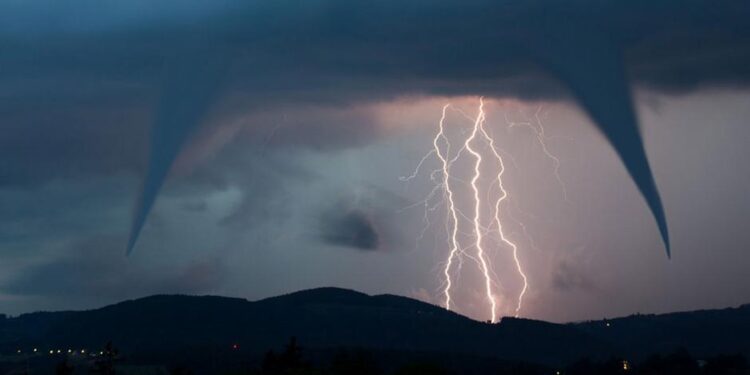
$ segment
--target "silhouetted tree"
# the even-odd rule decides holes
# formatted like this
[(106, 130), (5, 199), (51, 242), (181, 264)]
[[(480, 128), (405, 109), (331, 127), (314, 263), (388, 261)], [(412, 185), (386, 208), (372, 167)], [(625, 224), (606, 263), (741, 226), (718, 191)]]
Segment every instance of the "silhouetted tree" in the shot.
[(262, 373), (274, 375), (301, 374), (312, 373), (312, 368), (311, 364), (303, 359), (302, 352), (302, 347), (298, 345), (295, 337), (292, 337), (282, 353), (278, 355), (271, 350), (266, 355), (262, 363)]

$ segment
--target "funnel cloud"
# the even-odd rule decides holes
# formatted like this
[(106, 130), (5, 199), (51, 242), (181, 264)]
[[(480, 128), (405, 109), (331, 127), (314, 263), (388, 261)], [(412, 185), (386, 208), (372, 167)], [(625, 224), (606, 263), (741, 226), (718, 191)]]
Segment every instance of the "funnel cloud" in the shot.
[[(645, 151), (631, 94), (634, 86), (669, 94), (716, 87), (747, 87), (750, 77), (750, 6), (745, 2), (674, 1), (520, 2), (471, 1), (386, 1), (356, 5), (343, 0), (252, 2), (233, 0), (204, 3), (199, 1), (167, 2), (155, 9), (150, 1), (136, 0), (118, 8), (82, 0), (73, 1), (65, 11), (48, 0), (0, 4), (0, 44), (5, 52), (0, 60), (14, 97), (39, 100), (51, 106), (61, 102), (50, 96), (76, 98), (78, 102), (96, 103), (116, 97), (160, 98), (150, 104), (153, 111), (149, 155), (126, 246), (130, 254), (175, 160), (213, 108), (221, 108), (220, 116), (233, 117), (261, 108), (288, 108), (307, 105), (354, 106), (412, 96), (483, 95), (487, 97), (574, 101), (587, 113), (617, 153), (653, 215), (669, 257), (670, 243), (667, 216)], [(1, 104), (3, 111), (23, 111), (25, 107)], [(62, 92), (60, 81), (77, 83), (63, 86), (72, 93)]]

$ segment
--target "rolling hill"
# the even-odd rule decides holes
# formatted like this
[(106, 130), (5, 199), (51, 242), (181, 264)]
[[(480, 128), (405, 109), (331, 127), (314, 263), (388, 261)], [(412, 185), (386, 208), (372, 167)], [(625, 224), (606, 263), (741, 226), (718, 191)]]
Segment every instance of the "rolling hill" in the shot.
[(233, 347), (248, 353), (263, 353), (271, 348), (279, 348), (293, 335), (306, 348), (313, 351), (324, 351), (342, 347), (395, 352), (428, 353), (448, 353), (455, 356), (471, 356), (506, 361), (519, 361), (552, 365), (566, 364), (583, 357), (603, 359), (615, 356), (642, 358), (652, 353), (667, 352), (683, 347), (698, 356), (726, 353), (750, 353), (750, 305), (729, 309), (657, 315), (640, 315), (605, 321), (559, 324), (523, 319), (505, 318), (498, 325), (478, 322), (435, 306), (408, 298), (390, 295), (373, 296), (339, 288), (319, 288), (252, 302), (243, 299), (208, 296), (159, 295), (123, 302), (90, 311), (32, 313), (5, 319), (0, 324), (0, 350), (7, 354), (21, 348), (38, 348), (42, 351), (58, 348), (99, 348), (111, 340), (123, 353), (142, 358), (174, 357), (180, 354), (223, 351)]

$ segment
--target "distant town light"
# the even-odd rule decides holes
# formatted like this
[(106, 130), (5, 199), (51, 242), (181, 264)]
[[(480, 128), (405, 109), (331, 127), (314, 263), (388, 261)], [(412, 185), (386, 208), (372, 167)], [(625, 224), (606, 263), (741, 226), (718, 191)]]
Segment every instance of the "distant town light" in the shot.
[(611, 325), (608, 321), (606, 324), (606, 327), (610, 327)]
[(622, 369), (625, 371), (629, 371), (630, 369), (630, 364), (627, 360), (623, 360), (622, 363)]
[(33, 351), (34, 352), (36, 353), (37, 352), (37, 348), (34, 348)]
[(18, 348), (17, 353), (21, 353), (21, 349), (19, 349)]
[(58, 354), (62, 352), (61, 351), (59, 348), (57, 351)]
[(83, 349), (81, 349), (81, 353), (84, 354), (85, 354), (85, 350)]
[(49, 350), (49, 354), (54, 354), (54, 350)]

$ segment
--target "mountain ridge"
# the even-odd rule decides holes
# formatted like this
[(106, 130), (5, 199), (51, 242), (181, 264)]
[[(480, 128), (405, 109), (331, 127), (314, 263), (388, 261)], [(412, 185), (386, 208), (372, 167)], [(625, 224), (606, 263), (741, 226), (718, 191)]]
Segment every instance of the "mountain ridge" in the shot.
[(76, 311), (30, 313), (4, 319), (0, 325), (0, 351), (14, 351), (20, 347), (39, 347), (44, 350), (60, 347), (97, 348), (109, 341), (115, 342), (123, 351), (137, 355), (192, 351), (198, 348), (226, 348), (236, 344), (251, 352), (259, 353), (280, 346), (293, 335), (310, 350), (324, 350), (341, 347), (404, 351), (454, 353), (461, 355), (476, 355), (503, 360), (524, 361), (554, 365), (563, 364), (585, 357), (602, 359), (617, 356), (639, 358), (684, 347), (700, 355), (736, 352), (750, 354), (750, 304), (735, 308), (652, 315), (640, 315), (604, 320), (561, 324), (521, 318), (505, 318), (497, 325), (476, 321), (443, 308), (410, 298), (385, 294), (372, 295), (340, 288), (316, 288), (253, 301), (240, 298), (214, 296), (156, 295), (124, 301), (96, 309)]
[[(339, 292), (371, 298), (388, 298), (393, 297), (423, 304), (437, 309), (444, 310), (444, 308), (421, 300), (390, 293), (376, 294), (368, 294), (354, 290), (338, 287), (327, 286), (300, 290), (254, 300), (238, 297), (224, 296), (209, 294), (161, 293), (128, 299), (102, 306), (85, 309), (45, 310), (26, 312), (13, 316), (0, 313), (0, 315), (5, 315), (7, 319), (14, 319), (37, 314), (57, 314), (78, 313), (98, 310), (129, 303), (155, 299), (209, 299), (253, 303), (266, 302), (305, 294), (306, 299), (311, 294), (322, 292)], [(729, 310), (750, 310), (750, 303), (744, 303), (739, 305), (717, 308), (702, 308), (694, 310), (682, 310), (659, 313), (637, 313), (609, 318), (577, 320), (566, 322), (552, 322), (529, 318), (518, 318), (510, 316), (502, 317), (502, 320), (513, 319), (522, 319), (557, 324), (575, 325), (606, 321), (613, 321), (637, 317), (642, 318), (672, 316), (683, 314), (688, 314)], [(469, 319), (473, 319), (459, 313), (451, 311), (453, 313)]]

